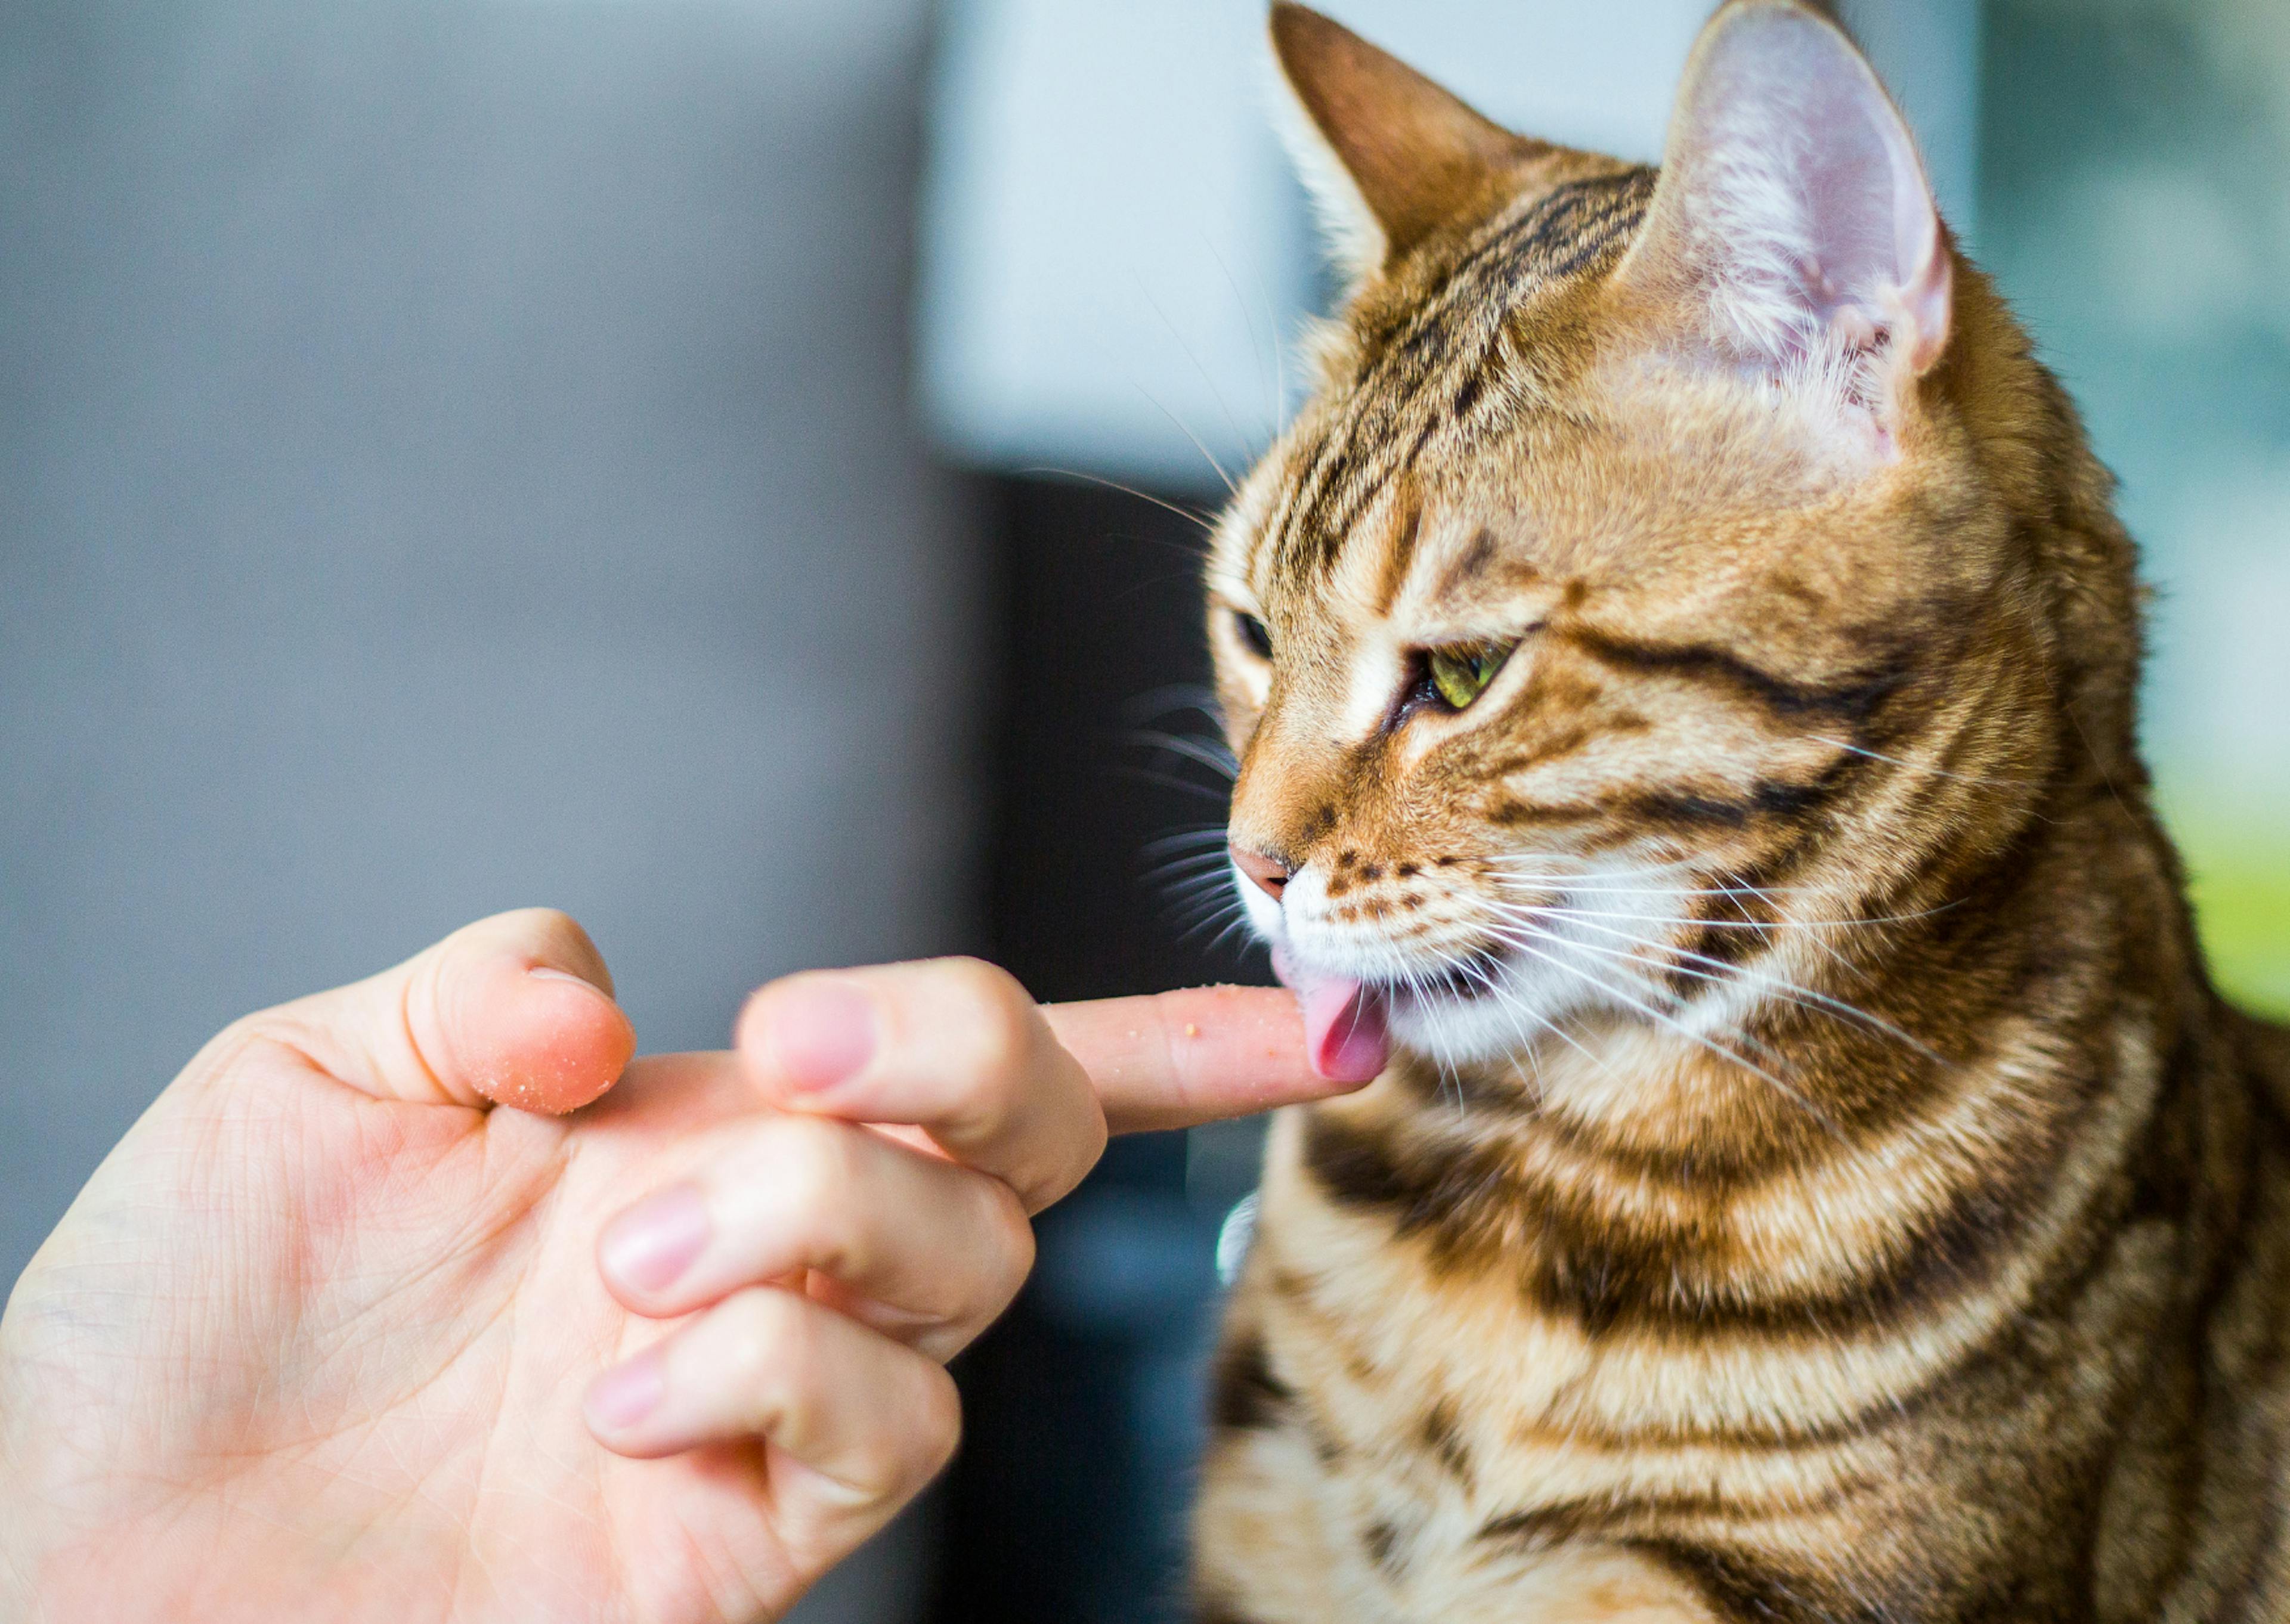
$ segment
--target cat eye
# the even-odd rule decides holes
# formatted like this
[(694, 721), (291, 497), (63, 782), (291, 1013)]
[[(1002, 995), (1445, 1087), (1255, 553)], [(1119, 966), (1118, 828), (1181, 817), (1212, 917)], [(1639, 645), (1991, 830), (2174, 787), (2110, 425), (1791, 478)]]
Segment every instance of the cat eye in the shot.
[(1478, 644), (1429, 650), (1425, 658), (1425, 676), (1431, 689), (1447, 708), (1459, 712), (1469, 707), (1492, 683), (1512, 652), (1509, 646)]
[(1260, 658), (1269, 660), (1273, 657), (1273, 644), (1269, 628), (1261, 618), (1235, 610), (1234, 620), (1243, 643)]

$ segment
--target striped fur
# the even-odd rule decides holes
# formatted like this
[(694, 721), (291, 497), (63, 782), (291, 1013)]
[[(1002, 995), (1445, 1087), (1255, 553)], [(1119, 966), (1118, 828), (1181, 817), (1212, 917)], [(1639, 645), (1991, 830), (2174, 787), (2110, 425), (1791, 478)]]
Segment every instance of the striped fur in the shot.
[[(1522, 140), (1435, 231), (1392, 246), (1319, 345), (1320, 389), (1224, 516), (1210, 571), (1211, 631), (1239, 776), (1232, 835), (1291, 868), (1332, 931), (1449, 972), (1539, 954), (1501, 1052), (1440, 1052), (1436, 988), (1388, 1073), (1357, 1097), (1282, 1115), (1271, 1138), (1257, 1239), (1225, 1328), (1197, 1529), (1198, 1617), (1213, 1624), (1519, 1620), (2255, 1620), (2290, 1618), (2290, 1036), (2227, 1008), (2210, 988), (2133, 737), (2141, 632), (2134, 555), (2072, 407), (1977, 268), (1954, 260), (1953, 330), (1937, 365), (1909, 381), (1886, 455), (1856, 461), (1790, 402), (1661, 358), (1663, 322), (1625, 274), (1658, 199), (1654, 172)], [(1494, 686), (1459, 716), (1412, 711), (1403, 699), (1418, 648), (1448, 635), (1518, 641)], [(1269, 627), (1273, 660), (1253, 653), (1241, 615)]]

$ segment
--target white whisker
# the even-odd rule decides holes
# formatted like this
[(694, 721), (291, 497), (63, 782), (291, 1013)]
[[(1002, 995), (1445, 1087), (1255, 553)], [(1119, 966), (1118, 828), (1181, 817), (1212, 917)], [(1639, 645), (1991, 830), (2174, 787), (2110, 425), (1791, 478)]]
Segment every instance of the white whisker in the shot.
[(1129, 380), (1134, 388), (1182, 435), (1208, 463), (1224, 486), (1228, 495), (1237, 498), (1238, 486), (1222, 464), (1187, 424), (1132, 374)]
[(1189, 711), (1197, 713), (1213, 724), (1221, 724), (1221, 712), (1213, 690), (1205, 684), (1173, 684), (1157, 688), (1140, 695), (1123, 708), (1124, 717), (1132, 726), (1148, 726), (1164, 717)]
[(1228, 842), (1229, 836), (1226, 825), (1219, 824), (1173, 832), (1147, 844), (1142, 849), (1145, 853), (1151, 854), (1213, 844), (1221, 847)]
[(1228, 780), (1236, 779), (1238, 772), (1238, 764), (1221, 742), (1150, 730), (1141, 730), (1132, 735), (1132, 742), (1173, 754), (1212, 770)]
[[(1633, 933), (1601, 924), (1595, 916), (1575, 913), (1569, 916), (1580, 925), (1629, 942), (1644, 950), (1715, 967), (1715, 972), (1695, 971), (1682, 965), (1673, 966), (1678, 972), (1718, 982), (1746, 982), (1760, 990), (1775, 994), (1791, 1004), (1861, 1023), (1873, 1030), (1904, 1043), (1935, 1061), (1943, 1058), (1919, 1039), (1887, 1021), (1840, 999), (1758, 971), (1685, 948), (1649, 941)], [(1589, 944), (1576, 944), (1596, 952)]]
[[(1617, 999), (1678, 1036), (1733, 1063), (1765, 1081), (1834, 1136), (1844, 1140), (1843, 1130), (1812, 1101), (1767, 1070), (1705, 1036), (1694, 1032), (1658, 1008), (1637, 998), (1556, 954), (1544, 951), (1522, 940), (1510, 942), (1512, 947), (1582, 980), (1607, 996)], [(1574, 947), (1546, 932), (1541, 932), (1544, 940)]]
[[(1141, 274), (1133, 269), (1132, 276), (1139, 291), (1200, 376), (1232, 434), (1235, 444), (1245, 447), (1252, 437), (1243, 430), (1215, 380), (1146, 284)], [(1237, 493), (1235, 483), (1205, 445), (1196, 439), (1195, 444), (1223, 479), (1229, 491)]]
[(1980, 785), (2011, 788), (2042, 788), (2044, 780), (1963, 773), (1882, 754), (1846, 741), (1820, 736), (1806, 735), (1807, 740), (1870, 760), (1934, 777)]
[(1220, 790), (1170, 774), (1156, 772), (1148, 769), (1126, 768), (1120, 770), (1124, 776), (1160, 787), (1192, 794), (1221, 805), (1229, 804), (1229, 791)]
[(1117, 481), (1078, 470), (1059, 467), (1036, 465), (1018, 468), (1015, 472), (1021, 476), (1053, 476), (1086, 483), (1125, 494), (1161, 508), (1197, 526), (1205, 533), (1213, 534), (1214, 524), (1210, 518), (1177, 504)]
[[(1607, 1071), (1605, 1062), (1552, 1019), (1533, 1010), (1510, 989), (1501, 985), (1493, 974), (1464, 961), (1454, 967), (1476, 980), (1501, 1004), (1507, 1016), (1516, 1017), (1511, 1023), (1524, 1044), (1538, 1031), (1547, 1032), (1565, 1042), (1602, 1072)], [(1521, 1025), (1521, 1021), (1533, 1022), (1533, 1029)]]

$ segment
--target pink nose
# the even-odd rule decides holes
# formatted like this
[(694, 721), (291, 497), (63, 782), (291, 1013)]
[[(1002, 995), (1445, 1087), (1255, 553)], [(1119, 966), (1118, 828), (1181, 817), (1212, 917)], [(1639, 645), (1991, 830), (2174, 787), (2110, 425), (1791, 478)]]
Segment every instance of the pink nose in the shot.
[(1277, 902), (1280, 900), (1293, 871), (1279, 860), (1235, 845), (1230, 847), (1233, 862), (1249, 880)]

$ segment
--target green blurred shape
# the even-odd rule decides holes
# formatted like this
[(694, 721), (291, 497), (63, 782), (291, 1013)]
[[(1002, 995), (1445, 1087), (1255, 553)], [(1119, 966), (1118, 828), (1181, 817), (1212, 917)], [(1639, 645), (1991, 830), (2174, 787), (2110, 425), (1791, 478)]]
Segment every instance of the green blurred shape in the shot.
[(2221, 988), (2246, 1008), (2278, 1018), (2290, 1018), (2290, 820), (2278, 830), (2256, 829), (2245, 822), (2191, 817), (2173, 818), (2174, 831), (2188, 866), (2193, 901), (2214, 975)]

